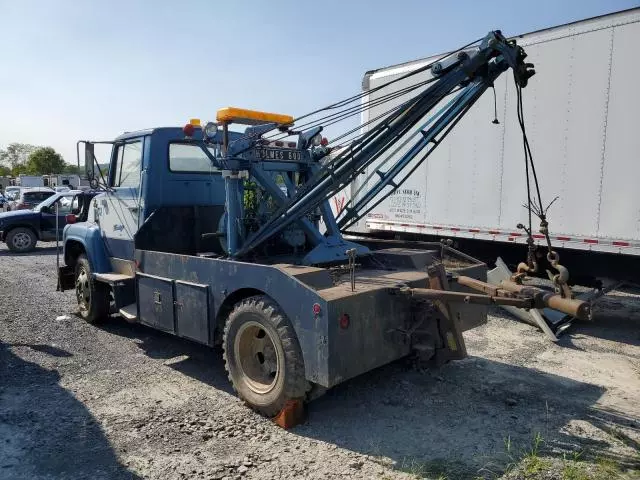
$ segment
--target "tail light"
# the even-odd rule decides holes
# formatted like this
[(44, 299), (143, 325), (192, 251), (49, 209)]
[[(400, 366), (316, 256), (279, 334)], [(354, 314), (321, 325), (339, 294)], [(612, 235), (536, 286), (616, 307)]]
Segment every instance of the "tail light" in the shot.
[(183, 133), (184, 133), (186, 137), (191, 137), (195, 134), (196, 128), (201, 128), (201, 123), (200, 119), (194, 118), (193, 117), (183, 128)]
[(71, 224), (76, 223), (77, 219), (75, 215), (71, 214), (67, 215), (66, 215), (65, 219), (67, 224)]
[(28, 208), (27, 204), (21, 202), (16, 205), (16, 209), (24, 209)]

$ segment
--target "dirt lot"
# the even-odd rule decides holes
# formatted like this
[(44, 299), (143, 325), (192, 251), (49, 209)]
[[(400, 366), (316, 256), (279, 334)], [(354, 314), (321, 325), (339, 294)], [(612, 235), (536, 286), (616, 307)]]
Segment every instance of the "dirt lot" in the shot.
[(116, 319), (96, 328), (75, 317), (74, 293), (55, 293), (55, 249), (44, 245), (34, 255), (15, 256), (0, 246), (0, 479), (106, 479), (157, 478), (238, 479), (359, 478), (366, 479), (432, 478), (436, 479), (515, 478), (602, 479), (640, 478), (640, 295), (629, 290), (613, 292), (598, 310), (594, 324), (576, 326), (554, 345), (535, 329), (494, 310), (487, 325), (466, 334), (470, 358), (420, 373), (403, 364), (390, 365), (342, 385), (311, 404), (307, 423), (287, 432), (249, 411), (232, 393), (223, 368), (221, 353)]

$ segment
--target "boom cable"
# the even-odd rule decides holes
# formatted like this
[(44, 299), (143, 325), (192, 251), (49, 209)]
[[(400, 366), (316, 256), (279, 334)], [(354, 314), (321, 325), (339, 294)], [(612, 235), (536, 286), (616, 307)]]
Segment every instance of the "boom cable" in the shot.
[[(371, 94), (396, 83), (428, 70), (435, 64), (468, 48), (480, 42), (483, 38), (479, 38), (465, 45), (454, 51), (447, 53), (432, 61), (422, 66), (389, 81), (370, 89), (365, 90), (359, 93), (338, 101), (329, 105), (297, 117), (293, 121), (294, 123), (320, 113), (338, 109), (343, 109), (328, 115), (306, 123), (299, 127), (305, 126), (305, 132), (314, 126), (318, 126), (327, 117), (341, 116), (351, 109), (355, 109), (341, 120), (357, 115), (371, 106), (375, 106), (407, 93), (427, 84), (435, 80), (437, 78), (431, 78), (417, 84), (406, 87), (400, 91), (391, 92), (377, 99), (372, 102), (380, 102), (369, 105), (365, 102), (354, 106), (349, 105)], [(232, 143), (253, 138), (257, 139), (258, 137), (251, 134), (245, 134), (235, 139)], [(283, 139), (291, 134), (279, 131), (268, 137), (263, 137), (266, 139), (281, 135)], [(279, 126), (274, 126), (272, 130), (279, 130)], [(269, 132), (262, 132), (263, 136)], [(390, 109), (391, 112), (396, 109)]]
[[(529, 265), (533, 267), (533, 251), (534, 245), (532, 223), (532, 215), (535, 214), (540, 220), (540, 232), (544, 235), (547, 244), (548, 256), (549, 262), (553, 258), (558, 259), (557, 253), (553, 251), (549, 234), (548, 225), (546, 214), (551, 205), (556, 201), (558, 197), (554, 198), (546, 208), (543, 206), (538, 178), (531, 150), (526, 131), (522, 95), (522, 88), (516, 81), (518, 122), (522, 133), (525, 162), (525, 170), (527, 190), (528, 230), (528, 242), (529, 246), (528, 259)], [(529, 176), (533, 176), (537, 204), (532, 200), (531, 189), (531, 180)]]

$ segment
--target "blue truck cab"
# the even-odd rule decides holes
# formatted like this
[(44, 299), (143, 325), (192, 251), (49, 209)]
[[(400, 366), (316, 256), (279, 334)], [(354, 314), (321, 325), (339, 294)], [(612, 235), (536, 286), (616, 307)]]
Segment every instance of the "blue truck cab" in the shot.
[[(106, 185), (105, 191), (92, 200), (87, 222), (70, 225), (64, 232), (64, 256), (68, 266), (72, 266), (79, 253), (84, 253), (94, 273), (105, 273), (114, 271), (113, 258), (120, 268), (134, 261), (134, 238), (151, 214), (162, 216), (167, 223), (162, 225), (164, 232), (155, 232), (164, 238), (168, 249), (183, 235), (182, 227), (187, 223), (193, 222), (197, 211), (198, 221), (207, 223), (192, 224), (193, 229), (205, 231), (218, 221), (224, 209), (224, 183), (219, 169), (213, 167), (200, 134), (187, 139), (181, 128), (158, 128), (123, 134), (114, 141), (109, 168), (104, 178)], [(203, 248), (200, 244), (192, 246), (196, 249)]]

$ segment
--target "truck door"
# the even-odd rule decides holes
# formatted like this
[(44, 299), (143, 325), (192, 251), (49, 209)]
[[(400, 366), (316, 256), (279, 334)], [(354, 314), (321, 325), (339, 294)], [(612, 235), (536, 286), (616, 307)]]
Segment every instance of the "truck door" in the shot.
[(52, 241), (56, 239), (56, 205), (57, 207), (58, 215), (57, 220), (58, 230), (57, 235), (59, 239), (62, 239), (62, 234), (64, 227), (66, 224), (66, 216), (73, 212), (73, 208), (78, 208), (78, 201), (77, 197), (71, 196), (61, 196), (58, 200), (45, 209), (41, 210), (40, 214), (41, 218), (40, 220), (41, 238), (44, 241)]
[(134, 251), (133, 235), (137, 232), (139, 224), (139, 202), (140, 180), (144, 138), (137, 138), (114, 145), (109, 176), (109, 190), (100, 200), (98, 206), (98, 213), (100, 226), (109, 257), (133, 260)]

